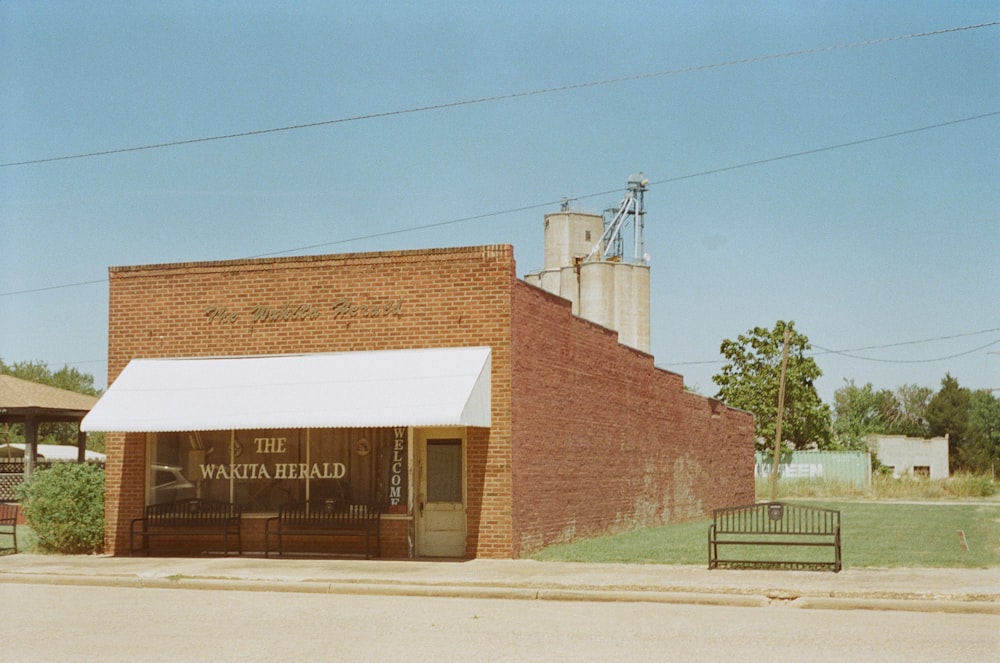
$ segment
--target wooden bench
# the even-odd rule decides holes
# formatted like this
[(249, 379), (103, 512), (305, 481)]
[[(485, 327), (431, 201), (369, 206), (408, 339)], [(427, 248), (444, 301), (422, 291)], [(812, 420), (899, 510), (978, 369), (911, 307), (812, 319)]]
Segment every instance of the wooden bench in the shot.
[[(281, 556), (285, 551), (285, 537), (301, 538), (328, 537), (363, 539), (365, 559), (371, 559), (373, 543), (376, 557), (381, 555), (380, 538), (380, 514), (378, 508), (363, 504), (348, 504), (333, 500), (290, 504), (282, 507), (278, 516), (267, 519), (265, 526), (265, 558), (275, 549)], [(276, 548), (272, 548), (272, 534), (276, 539)]]
[(133, 519), (130, 524), (130, 554), (134, 555), (137, 551), (150, 554), (149, 541), (151, 537), (171, 537), (182, 540), (192, 536), (221, 536), (225, 554), (229, 553), (231, 540), (235, 539), (235, 546), (238, 554), (242, 555), (241, 525), (241, 511), (239, 506), (228, 503), (194, 498), (146, 506), (143, 517)]
[(4, 537), (9, 536), (12, 542), (10, 546), (4, 546), (0, 545), (0, 552), (14, 551), (15, 555), (18, 551), (17, 546), (16, 529), (18, 509), (18, 504), (10, 503), (0, 503), (0, 536)]
[[(836, 510), (777, 502), (767, 502), (714, 510), (708, 537), (709, 569), (724, 568), (781, 568), (840, 571), (842, 567), (841, 546), (840, 512)], [(740, 550), (734, 558), (727, 556), (720, 557), (720, 548)], [(830, 548), (830, 554), (817, 553), (805, 554), (804, 549)], [(796, 554), (782, 554), (781, 548), (793, 549)]]

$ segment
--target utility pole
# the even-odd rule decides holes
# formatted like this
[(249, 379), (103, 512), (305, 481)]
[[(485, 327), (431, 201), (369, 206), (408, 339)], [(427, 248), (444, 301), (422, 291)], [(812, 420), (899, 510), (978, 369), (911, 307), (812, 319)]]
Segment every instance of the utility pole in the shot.
[(786, 325), (784, 332), (778, 401), (775, 438), (772, 470), (771, 475), (771, 491), (770, 498), (772, 502), (777, 500), (777, 487), (782, 431), (783, 416), (785, 393), (786, 370), (788, 353), (788, 349), (790, 338), (790, 328)]

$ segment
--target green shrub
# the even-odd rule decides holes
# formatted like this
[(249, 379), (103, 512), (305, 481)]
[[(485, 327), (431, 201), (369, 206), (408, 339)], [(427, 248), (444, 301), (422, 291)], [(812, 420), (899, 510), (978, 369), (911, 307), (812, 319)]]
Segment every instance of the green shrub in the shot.
[(89, 464), (57, 463), (50, 469), (36, 470), (29, 481), (18, 487), (16, 494), (27, 522), (37, 536), (39, 550), (62, 553), (85, 553), (98, 552), (102, 549), (104, 536), (104, 471), (99, 467)]

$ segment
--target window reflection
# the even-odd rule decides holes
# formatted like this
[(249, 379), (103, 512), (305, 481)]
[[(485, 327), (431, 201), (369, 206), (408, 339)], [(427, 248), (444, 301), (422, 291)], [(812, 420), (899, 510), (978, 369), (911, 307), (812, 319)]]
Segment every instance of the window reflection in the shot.
[[(365, 504), (385, 509), (388, 499), (391, 466), (398, 470), (399, 444), (390, 428), (351, 428), (347, 429), (285, 429), (238, 431), (206, 431), (158, 434), (153, 438), (151, 451), (149, 503), (154, 504), (195, 497), (239, 504), (244, 513), (272, 513), (285, 504), (315, 500), (336, 503)], [(393, 485), (393, 501), (406, 504), (405, 486)]]

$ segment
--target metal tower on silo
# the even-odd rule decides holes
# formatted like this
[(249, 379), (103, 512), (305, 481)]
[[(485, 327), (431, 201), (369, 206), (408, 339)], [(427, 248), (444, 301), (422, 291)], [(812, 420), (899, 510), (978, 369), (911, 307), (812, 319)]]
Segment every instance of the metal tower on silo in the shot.
[(569, 300), (575, 315), (618, 332), (619, 342), (647, 353), (650, 349), (650, 300), (649, 259), (644, 246), (644, 195), (648, 181), (641, 173), (629, 176), (625, 197), (617, 207), (610, 210), (604, 216), (571, 210), (565, 202), (560, 212), (545, 215), (545, 267), (539, 272), (525, 275), (525, 281)]
[[(649, 257), (645, 252), (644, 241), (644, 224), (645, 216), (644, 197), (648, 180), (641, 172), (629, 176), (625, 197), (617, 207), (605, 211), (605, 230), (599, 242), (594, 245), (586, 260), (608, 260), (648, 265)], [(629, 244), (632, 251), (631, 259), (626, 254), (626, 241), (630, 225), (632, 232)]]

